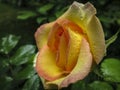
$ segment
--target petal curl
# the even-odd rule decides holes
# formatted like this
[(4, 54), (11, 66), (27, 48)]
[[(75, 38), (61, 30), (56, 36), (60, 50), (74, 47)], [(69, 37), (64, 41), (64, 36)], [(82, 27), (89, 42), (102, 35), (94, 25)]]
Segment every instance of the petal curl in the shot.
[(95, 13), (96, 15), (96, 10), (93, 5), (88, 2), (89, 3), (83, 4), (76, 2), (74, 2), (71, 6), (59, 19), (68, 19), (72, 21), (78, 25), (80, 27), (81, 27), (85, 35), (86, 33), (88, 37), (88, 39), (90, 43), (91, 50), (94, 57), (95, 62), (98, 64), (100, 62), (104, 55), (106, 51), (105, 44), (105, 40), (103, 30), (101, 24), (97, 18), (96, 19)]
[(37, 57), (36, 66), (37, 67), (35, 67), (38, 74), (39, 75), (45, 79), (51, 81), (56, 79), (60, 77), (65, 73), (62, 72), (64, 71), (60, 69), (56, 64), (56, 54), (51, 51), (47, 45), (45, 45), (40, 51)]
[(48, 23), (43, 25), (39, 27), (35, 33), (34, 37), (35, 36), (36, 43), (39, 50), (41, 48), (47, 43), (48, 37), (48, 35), (54, 23), (55, 22), (50, 22), (52, 23)]
[(58, 85), (59, 88), (66, 87), (70, 84), (79, 81), (77, 80), (82, 80), (83, 79), (87, 76), (90, 71), (92, 63), (92, 55), (90, 51), (89, 43), (84, 39), (82, 39), (81, 47), (77, 63), (75, 67), (68, 76), (64, 77), (61, 78), (51, 82), (49, 82), (45, 83), (49, 85), (50, 84), (54, 84)]
[(81, 34), (83, 34), (83, 29), (82, 31), (81, 27), (78, 26), (78, 25), (66, 18), (67, 19), (63, 18), (65, 19), (59, 19), (55, 21), (65, 30), (68, 30), (69, 28), (75, 32), (77, 32)]

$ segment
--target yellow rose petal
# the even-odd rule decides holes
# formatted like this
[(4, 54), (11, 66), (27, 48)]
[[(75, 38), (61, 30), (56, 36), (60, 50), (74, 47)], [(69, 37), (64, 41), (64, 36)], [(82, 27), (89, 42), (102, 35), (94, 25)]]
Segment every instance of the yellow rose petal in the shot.
[(74, 68), (69, 75), (65, 78), (61, 84), (61, 87), (66, 87), (71, 83), (75, 83), (76, 81), (84, 79), (88, 74), (90, 72), (92, 64), (92, 55), (90, 51), (89, 43), (83, 38), (81, 44), (81, 48), (79, 53), (78, 60)]
[(77, 82), (78, 80), (82, 80), (83, 79), (87, 76), (91, 69), (92, 63), (92, 54), (91, 54), (89, 45), (87, 41), (83, 38), (81, 44), (81, 48), (79, 54), (78, 60), (76, 65), (69, 75), (65, 77), (60, 78), (56, 80), (49, 82), (45, 83), (49, 85), (50, 84), (54, 84), (58, 85), (58, 88), (67, 87), (69, 84)]
[(67, 51), (67, 56), (66, 69), (67, 71), (71, 71), (74, 67), (76, 64), (79, 53), (81, 47), (81, 43), (82, 37), (80, 34), (73, 31), (69, 28), (68, 27), (68, 31), (69, 41)]
[(98, 17), (93, 16), (89, 23), (87, 27), (88, 31), (87, 32), (90, 44), (91, 49), (93, 54), (94, 59), (97, 64), (99, 64), (103, 57), (104, 57), (106, 50), (105, 43), (104, 34), (100, 23), (98, 19), (96, 18)]
[(36, 44), (37, 44), (38, 49), (42, 48), (45, 44), (46, 45), (48, 39), (48, 35), (54, 23), (53, 21), (52, 23), (48, 23), (43, 25), (39, 27), (35, 33)]
[(99, 21), (96, 17), (95, 14), (96, 14), (96, 10), (93, 5), (89, 3), (83, 4), (76, 2), (74, 2), (71, 6), (60, 18), (61, 19), (68, 19), (72, 21), (78, 25), (80, 27), (81, 27), (84, 33), (85, 34), (86, 34), (90, 43), (91, 50), (95, 61), (98, 64), (100, 62), (103, 57), (105, 53), (106, 48), (105, 47), (105, 40), (103, 30)]
[(56, 57), (55, 53), (52, 52), (46, 44), (42, 49), (41, 47), (41, 51), (39, 53), (37, 57), (36, 66), (37, 67), (35, 67), (38, 74), (45, 79), (51, 81), (56, 79), (62, 76), (63, 74), (62, 68), (61, 70), (56, 64)]
[[(54, 22), (49, 24), (45, 24), (45, 25), (39, 28), (35, 35), (37, 43), (38, 48), (41, 48), (41, 51), (39, 52), (36, 64), (36, 69), (39, 75), (45, 79), (45, 84), (46, 86), (52, 84), (54, 84), (58, 86), (58, 88), (66, 87), (70, 84), (78, 81), (83, 79), (89, 74), (93, 61), (93, 60), (98, 64), (102, 59), (105, 53), (106, 48), (105, 47), (105, 43), (104, 34), (101, 25), (99, 21), (95, 15), (96, 14), (96, 10), (93, 5), (89, 3), (83, 4), (76, 2), (74, 2), (68, 10), (59, 18)], [(48, 43), (47, 41), (48, 38)], [(67, 39), (66, 41), (64, 40)]]

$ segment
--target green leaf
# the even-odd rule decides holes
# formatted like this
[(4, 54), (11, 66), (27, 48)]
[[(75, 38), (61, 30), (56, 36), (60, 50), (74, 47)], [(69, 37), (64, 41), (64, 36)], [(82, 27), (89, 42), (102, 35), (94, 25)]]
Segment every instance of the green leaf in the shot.
[(63, 8), (62, 6), (62, 10), (60, 7), (60, 10), (56, 10), (55, 16), (58, 18), (60, 16), (67, 10), (69, 6), (67, 6)]
[(46, 21), (46, 17), (38, 17), (37, 19), (37, 23), (39, 24), (42, 23), (45, 19)]
[(97, 81), (92, 82), (94, 83), (89, 84), (90, 90), (113, 90), (112, 86), (105, 82)]
[(103, 77), (101, 73), (100, 68), (99, 66), (95, 66), (95, 68), (93, 70), (96, 75), (102, 78)]
[(105, 16), (107, 17), (100, 15), (102, 16), (99, 16), (100, 21), (104, 22), (102, 23), (107, 23), (107, 24), (115, 22), (113, 21), (115, 20), (110, 18), (112, 17)]
[(53, 17), (48, 18), (48, 21), (51, 22), (55, 20), (57, 18), (53, 16)]
[(101, 65), (101, 70), (105, 80), (107, 81), (116, 82), (120, 82), (120, 60), (113, 58), (107, 58), (109, 59), (105, 59)]
[(22, 80), (24, 79), (28, 79), (31, 78), (35, 73), (35, 69), (34, 71), (33, 65), (29, 65), (24, 68), (22, 69), (24, 70), (19, 71), (15, 76), (16, 81), (17, 80), (21, 80), (20, 79)]
[(0, 74), (1, 76), (5, 74), (6, 74), (6, 72), (10, 69), (8, 59), (0, 57)]
[(118, 83), (117, 88), (116, 90), (120, 90), (120, 83), (119, 85)]
[(99, 0), (98, 2), (102, 5), (103, 5), (108, 1), (106, 0)]
[(46, 14), (47, 12), (48, 11), (52, 9), (54, 5), (52, 4), (48, 4), (44, 5), (36, 10), (41, 14)]
[(16, 75), (25, 67), (19, 66), (12, 68), (12, 75)]
[(72, 85), (71, 90), (80, 90), (78, 89), (83, 90), (87, 90), (87, 89), (86, 85), (84, 81), (79, 81), (77, 82)]
[(29, 61), (28, 60), (27, 64), (33, 64), (34, 62), (34, 60), (36, 53), (35, 53), (31, 55)]
[(18, 17), (17, 15), (17, 19), (25, 20), (29, 18), (37, 16), (37, 14), (35, 12), (31, 11), (20, 11)]
[(117, 22), (120, 26), (120, 18), (119, 19), (118, 17)]
[(7, 82), (10, 82), (14, 79), (12, 77), (8, 76), (5, 77), (5, 78)]
[(20, 38), (21, 37), (13, 35), (9, 35), (5, 37), (3, 37), (0, 41), (0, 52), (6, 54), (8, 54), (17, 44)]
[(12, 90), (10, 89), (12, 84), (13, 78), (9, 76), (4, 75), (6, 76), (2, 77), (0, 77), (0, 89), (3, 90)]
[(55, 14), (55, 15), (57, 18), (61, 16), (64, 12), (62, 11), (57, 11)]
[(36, 75), (33, 76), (25, 82), (25, 83), (22, 90), (38, 90), (39, 88), (40, 83), (39, 85), (39, 83), (40, 81), (38, 76)]
[(117, 38), (120, 31), (120, 29), (119, 29), (116, 34), (115, 34), (110, 38), (107, 40), (106, 41), (106, 47), (110, 47), (108, 46), (111, 45), (114, 41), (115, 43), (115, 41)]
[(19, 65), (27, 63), (30, 59), (31, 61), (31, 57), (32, 59), (36, 48), (36, 47), (32, 45), (23, 45), (25, 46), (21, 46), (10, 59), (10, 63), (14, 65)]

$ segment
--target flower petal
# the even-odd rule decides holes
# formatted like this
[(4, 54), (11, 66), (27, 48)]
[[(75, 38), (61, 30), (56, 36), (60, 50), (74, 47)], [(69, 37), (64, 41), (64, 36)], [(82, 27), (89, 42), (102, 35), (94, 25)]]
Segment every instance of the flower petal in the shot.
[(40, 77), (42, 83), (44, 88), (44, 90), (48, 90), (55, 89), (55, 90), (59, 88), (58, 87), (56, 84), (47, 84), (47, 80), (43, 79), (45, 78)]
[(63, 71), (58, 67), (57, 68), (56, 61), (56, 57), (55, 53), (52, 52), (46, 44), (44, 47), (43, 45), (43, 47), (39, 53), (37, 57), (36, 66), (37, 67), (35, 67), (38, 74), (45, 79), (51, 81), (56, 79), (62, 76), (63, 75)]
[(92, 64), (92, 53), (91, 55), (89, 44), (86, 39), (83, 38), (81, 44), (81, 48), (79, 54), (78, 60), (76, 65), (69, 75), (65, 78), (61, 84), (61, 87), (66, 87), (71, 83), (75, 83), (76, 81), (84, 79), (88, 74), (90, 72)]
[(96, 18), (98, 17), (93, 16), (89, 23), (87, 28), (90, 30), (87, 32), (90, 44), (91, 49), (93, 54), (94, 59), (97, 64), (99, 64), (103, 57), (104, 57), (106, 50), (105, 44), (104, 33), (103, 33), (101, 25), (98, 19)]
[(39, 27), (35, 33), (36, 44), (37, 44), (38, 49), (42, 48), (47, 42), (48, 38), (48, 35), (54, 23), (53, 21), (52, 23), (48, 23), (43, 25)]
[(61, 86), (61, 84), (66, 78), (67, 77), (63, 77), (61, 78), (60, 78), (56, 80), (49, 82), (50, 81), (46, 82), (43, 82), (43, 84), (47, 87), (49, 87), (46, 89), (50, 90), (48, 89), (55, 89), (50, 87), (52, 86), (50, 85), (56, 85), (58, 90), (64, 87)]
[(58, 50), (59, 42), (60, 42), (60, 38), (63, 32), (63, 30), (61, 26), (57, 23), (55, 23), (52, 28), (52, 29), (49, 34), (48, 41), (47, 43), (50, 48), (54, 51)]
[(68, 19), (64, 19), (66, 18), (62, 19), (58, 19), (56, 22), (65, 30), (69, 30), (67, 29), (69, 28), (75, 32), (77, 32), (81, 34), (83, 34), (83, 32), (81, 28), (82, 27), (80, 27), (76, 24)]
[[(65, 44), (65, 42), (67, 42), (66, 45), (68, 42), (68, 45), (67, 46), (65, 45), (59, 45), (63, 47), (64, 46), (65, 46), (64, 49), (59, 50), (61, 49), (58, 50), (60, 51), (64, 51), (63, 50), (65, 51), (60, 53), (62, 54), (60, 56), (62, 58), (64, 58), (59, 60), (59, 65), (58, 63), (59, 67), (61, 65), (62, 67), (65, 66), (68, 73), (69, 72), (73, 69), (73, 68), (75, 65), (77, 60), (80, 47), (81, 39), (83, 35), (81, 37), (81, 34), (83, 34), (82, 30), (79, 26), (67, 19), (58, 19), (56, 22), (57, 25), (62, 28), (63, 31), (65, 35), (64, 36), (66, 39), (66, 41), (61, 40), (63, 41), (60, 42), (63, 42), (58, 44)], [(56, 31), (58, 32), (57, 30), (61, 30), (60, 29), (56, 29)], [(60, 40), (56, 40), (57, 42)], [(59, 34), (54, 34), (57, 35)], [(66, 57), (67, 54), (67, 59)], [(53, 34), (52, 36), (54, 36)], [(55, 37), (54, 39), (56, 39)], [(67, 48), (67, 51), (66, 49)], [(62, 57), (61, 56), (62, 55)]]
[(69, 28), (68, 27), (68, 31), (69, 41), (67, 51), (67, 56), (66, 69), (67, 71), (71, 71), (74, 67), (77, 61), (78, 56), (80, 51), (81, 45), (82, 37), (79, 33), (75, 32)]
[(96, 12), (96, 10), (93, 5), (88, 2), (89, 3), (83, 4), (76, 2), (74, 2), (71, 6), (59, 19), (68, 19), (75, 23), (80, 27), (81, 27), (85, 35), (86, 33), (88, 37), (88, 39), (90, 43), (91, 50), (94, 57), (95, 62), (98, 64), (101, 60), (103, 57), (105, 53), (106, 48), (105, 47), (105, 42), (103, 30), (99, 21), (95, 16)]
[(67, 48), (67, 44), (68, 46), (67, 41), (65, 37), (65, 34), (63, 33), (60, 39), (60, 43), (58, 49), (57, 55), (57, 59), (56, 64), (60, 67), (64, 69), (65, 69), (66, 62), (67, 60), (67, 55), (66, 57), (67, 53), (67, 50), (66, 52)]
[(79, 81), (77, 80), (81, 80), (87, 76), (90, 71), (92, 63), (92, 55), (90, 51), (90, 48), (88, 42), (84, 39), (82, 39), (81, 47), (77, 63), (75, 67), (68, 76), (60, 78), (56, 80), (51, 82), (49, 82), (45, 83), (49, 85), (50, 84), (54, 84), (58, 85), (59, 88), (66, 87), (70, 84)]

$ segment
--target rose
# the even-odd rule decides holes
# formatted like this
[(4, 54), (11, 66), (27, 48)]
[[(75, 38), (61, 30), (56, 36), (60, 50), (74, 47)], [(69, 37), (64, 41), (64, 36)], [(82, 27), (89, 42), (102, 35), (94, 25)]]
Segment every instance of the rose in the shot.
[(97, 63), (98, 64), (102, 59), (105, 53), (105, 43), (104, 34), (100, 23), (98, 19), (95, 15), (96, 14), (96, 10), (93, 5), (89, 3), (83, 4), (76, 2), (74, 2), (66, 12), (54, 22), (48, 23), (41, 26), (38, 29), (35, 34), (36, 43), (39, 50), (38, 55), (37, 53), (36, 59), (35, 68), (37, 72), (42, 79), (44, 79), (44, 85), (48, 86), (49, 85), (54, 84), (58, 86), (58, 88), (66, 87), (70, 84), (83, 79), (88, 75), (91, 69), (91, 67), (93, 63)]

